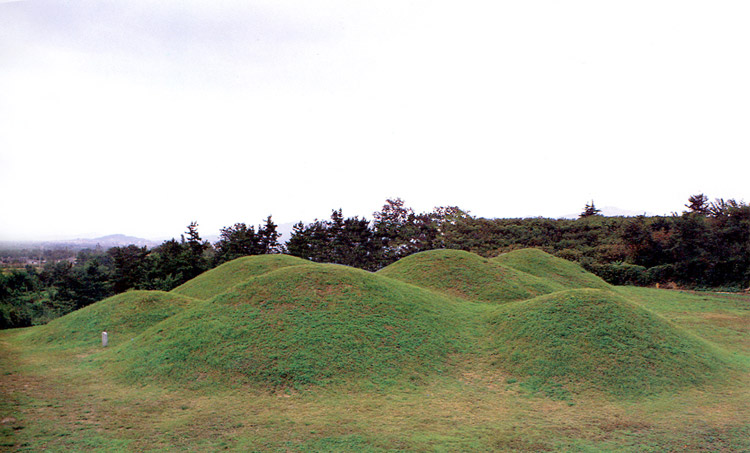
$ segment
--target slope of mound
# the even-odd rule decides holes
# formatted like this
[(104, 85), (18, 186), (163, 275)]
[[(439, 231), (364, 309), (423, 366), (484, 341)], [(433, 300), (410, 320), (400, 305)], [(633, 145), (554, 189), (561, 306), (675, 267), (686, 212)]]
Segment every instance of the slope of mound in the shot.
[(529, 248), (508, 252), (492, 259), (493, 262), (505, 265), (526, 273), (553, 281), (568, 289), (581, 288), (595, 288), (606, 289), (610, 286), (602, 279), (588, 272), (577, 264), (554, 256), (537, 249)]
[(543, 384), (571, 383), (576, 386), (591, 387), (617, 395), (632, 396), (654, 393), (661, 390), (705, 383), (719, 375), (724, 364), (707, 344), (682, 332), (657, 316), (608, 291), (592, 289), (577, 289), (564, 291), (498, 307), (490, 318), (493, 348), (497, 364), (509, 371), (532, 378)]
[(432, 250), (408, 256), (380, 270), (378, 274), (447, 294), (467, 299), (488, 302), (505, 302), (526, 299), (564, 289), (565, 287), (555, 282), (528, 274), (468, 252), (457, 250)]
[(225, 292), (233, 286), (246, 281), (251, 278), (282, 267), (306, 264), (310, 262), (299, 258), (287, 255), (271, 254), (242, 257), (225, 263), (200, 275), (171, 291), (174, 293), (205, 300)]
[(339, 265), (308, 264), (281, 268), (254, 278), (205, 303), (196, 305), (146, 331), (123, 348), (113, 351), (112, 359), (119, 362), (125, 376), (135, 379), (165, 380), (190, 385), (207, 385), (211, 383), (252, 383), (264, 387), (320, 385), (330, 383), (370, 382), (379, 385), (394, 381), (413, 380), (442, 370), (449, 354), (460, 347), (459, 331), (461, 307), (453, 301), (425, 290), (363, 271)]
[(108, 298), (68, 314), (32, 331), (29, 340), (39, 343), (58, 344), (68, 346), (88, 344), (93, 345), (101, 345), (101, 331), (107, 331), (110, 345), (116, 345), (134, 337), (148, 328), (179, 312), (197, 300), (190, 298), (160, 291), (128, 291)]

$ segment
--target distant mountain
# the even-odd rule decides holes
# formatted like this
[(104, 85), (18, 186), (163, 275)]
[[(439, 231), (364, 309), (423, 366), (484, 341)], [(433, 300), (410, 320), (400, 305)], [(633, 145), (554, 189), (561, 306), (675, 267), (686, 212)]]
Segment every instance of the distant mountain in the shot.
[(94, 238), (62, 239), (58, 240), (20, 241), (0, 241), (0, 250), (10, 251), (11, 250), (67, 250), (75, 252), (86, 249), (93, 249), (98, 246), (105, 250), (113, 247), (130, 245), (132, 244), (141, 247), (145, 246), (151, 248), (160, 245), (161, 241), (155, 241), (122, 234), (115, 234)]
[(154, 247), (160, 244), (160, 242), (158, 242), (142, 238), (135, 237), (122, 234), (114, 234), (92, 239), (78, 239), (74, 241), (83, 244), (93, 244), (95, 247), (97, 243), (104, 248), (119, 246), (135, 245), (139, 246)]

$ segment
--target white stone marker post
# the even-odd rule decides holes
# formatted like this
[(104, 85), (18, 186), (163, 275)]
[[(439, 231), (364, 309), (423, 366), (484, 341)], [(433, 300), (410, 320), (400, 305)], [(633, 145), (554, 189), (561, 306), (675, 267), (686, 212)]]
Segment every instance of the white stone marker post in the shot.
[(107, 347), (108, 343), (108, 335), (106, 331), (103, 331), (102, 334), (102, 347)]

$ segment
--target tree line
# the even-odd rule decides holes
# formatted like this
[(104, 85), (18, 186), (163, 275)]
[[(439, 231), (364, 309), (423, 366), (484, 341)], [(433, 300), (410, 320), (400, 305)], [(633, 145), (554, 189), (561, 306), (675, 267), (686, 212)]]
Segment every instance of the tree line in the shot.
[(720, 288), (726, 290), (741, 290), (750, 286), (750, 205), (733, 199), (709, 201), (705, 194), (690, 196), (684, 212), (667, 216), (603, 217), (592, 200), (575, 220), (542, 218), (490, 219), (475, 217), (455, 206), (439, 207), (430, 212), (417, 213), (398, 198), (387, 200), (380, 211), (373, 213), (373, 218), (345, 217), (341, 209), (333, 210), (329, 218), (295, 225), (289, 239), (283, 245), (271, 215), (258, 227), (241, 223), (222, 228), (219, 241), (213, 244), (200, 238), (197, 222), (192, 222), (179, 240), (171, 239), (151, 249), (134, 245), (81, 251), (74, 261), (47, 262), (42, 268), (28, 267), (0, 274), (0, 328), (39, 324), (112, 295), (132, 289), (141, 289), (169, 291), (205, 271), (238, 257), (274, 253), (285, 253), (315, 262), (336, 263), (374, 271), (413, 253), (440, 248), (460, 249), (491, 257), (517, 248), (535, 247), (565, 259), (574, 261), (613, 284), (651, 285), (666, 284), (689, 288)]

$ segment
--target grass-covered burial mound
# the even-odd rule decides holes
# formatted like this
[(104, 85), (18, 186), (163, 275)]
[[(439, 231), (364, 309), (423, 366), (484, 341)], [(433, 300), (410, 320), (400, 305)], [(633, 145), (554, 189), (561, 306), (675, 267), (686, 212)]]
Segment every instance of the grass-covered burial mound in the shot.
[(200, 299), (209, 299), (228, 290), (233, 286), (246, 281), (251, 278), (279, 268), (310, 263), (308, 261), (288, 255), (274, 254), (242, 257), (222, 264), (213, 269), (207, 271), (172, 290), (173, 293), (179, 294)]
[(581, 288), (593, 288), (606, 289), (610, 286), (599, 277), (587, 271), (576, 263), (559, 258), (537, 249), (527, 248), (504, 253), (492, 259), (492, 261), (515, 269), (556, 283), (568, 289)]
[(566, 288), (562, 284), (523, 272), (468, 252), (456, 250), (433, 250), (415, 254), (404, 258), (380, 270), (378, 274), (403, 281), (436, 291), (466, 299), (494, 303), (501, 303), (530, 298)]
[(101, 345), (101, 331), (108, 331), (110, 345), (116, 345), (132, 338), (154, 325), (181, 311), (186, 307), (199, 301), (188, 297), (160, 291), (129, 291), (108, 298), (70, 313), (34, 330), (29, 332), (29, 339), (35, 343), (57, 345), (64, 347), (89, 345), (93, 346)]
[(653, 393), (664, 390), (704, 384), (720, 376), (727, 367), (708, 344), (676, 328), (658, 316), (633, 304), (609, 290), (579, 289), (554, 293), (529, 300), (499, 306), (490, 318), (493, 351), (496, 366), (524, 377), (531, 378), (542, 384), (571, 384), (580, 388), (594, 388), (616, 395), (633, 396)]
[(412, 381), (444, 371), (450, 354), (462, 348), (460, 307), (455, 302), (425, 290), (364, 271), (338, 265), (307, 264), (283, 267), (260, 275), (205, 303), (192, 307), (149, 329), (125, 347), (115, 351), (112, 357), (121, 364), (126, 377), (186, 384), (216, 382), (257, 384), (265, 387), (322, 385), (332, 383), (369, 383), (379, 385), (402, 381)]

